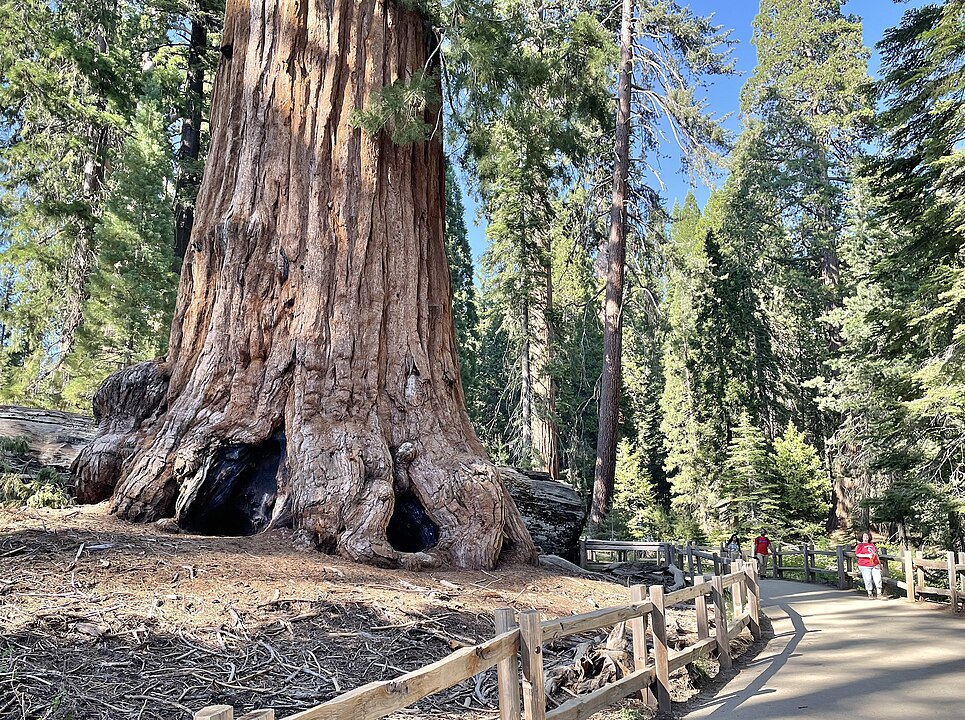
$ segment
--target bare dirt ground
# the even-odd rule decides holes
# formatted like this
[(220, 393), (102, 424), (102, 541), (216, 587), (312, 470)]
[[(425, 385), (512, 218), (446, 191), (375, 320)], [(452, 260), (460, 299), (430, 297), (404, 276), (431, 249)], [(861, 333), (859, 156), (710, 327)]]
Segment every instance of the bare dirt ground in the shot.
[[(103, 505), (60, 510), (0, 509), (0, 720), (185, 720), (206, 704), (227, 703), (239, 710), (274, 708), (279, 719), (373, 680), (387, 679), (437, 660), (459, 647), (492, 638), (495, 608), (539, 609), (547, 619), (627, 602), (626, 587), (525, 566), (500, 567), (496, 572), (432, 571), (417, 573), (360, 566), (335, 557), (296, 551), (286, 530), (243, 538), (168, 534), (155, 525), (136, 526), (115, 520)], [(398, 716), (476, 720), (497, 718), (495, 671), (426, 699)], [(716, 662), (708, 660), (677, 674), (674, 700), (688, 699), (717, 672)], [(597, 639), (585, 636), (546, 650), (546, 667), (572, 663), (578, 643), (605, 638), (602, 632)], [(679, 610), (668, 619), (681, 647), (696, 640), (693, 612)], [(631, 701), (596, 716), (599, 720), (647, 718), (651, 712), (636, 701)], [(569, 697), (565, 688), (555, 698), (561, 702)]]

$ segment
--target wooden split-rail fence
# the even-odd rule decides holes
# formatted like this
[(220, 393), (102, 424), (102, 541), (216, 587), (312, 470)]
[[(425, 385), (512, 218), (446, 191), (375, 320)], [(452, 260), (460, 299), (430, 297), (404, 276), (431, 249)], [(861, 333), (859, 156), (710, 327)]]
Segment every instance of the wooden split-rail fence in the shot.
[[(882, 583), (912, 602), (929, 596), (947, 598), (955, 613), (965, 611), (965, 553), (946, 552), (944, 559), (924, 559), (922, 552), (906, 550), (901, 556), (879, 551), (882, 568)], [(717, 548), (687, 544), (679, 545), (662, 542), (627, 542), (584, 539), (581, 543), (580, 565), (588, 569), (600, 569), (611, 563), (638, 560), (652, 560), (658, 563), (674, 563), (686, 576), (693, 577), (709, 572), (720, 574), (728, 571), (734, 561), (749, 559), (742, 553), (729, 553), (721, 546)], [(828, 550), (820, 550), (809, 544), (789, 544), (777, 542), (773, 544), (770, 560), (774, 576), (781, 579), (791, 575), (800, 577), (806, 582), (828, 581), (843, 590), (862, 583), (854, 549), (844, 545)], [(928, 573), (941, 573), (947, 588), (928, 584)], [(898, 578), (893, 570), (901, 570)]]
[[(634, 695), (666, 712), (671, 709), (670, 674), (701, 657), (715, 653), (722, 668), (731, 667), (731, 641), (747, 627), (754, 639), (760, 639), (760, 595), (756, 564), (734, 563), (734, 571), (707, 578), (694, 578), (693, 585), (668, 593), (663, 585), (631, 586), (629, 603), (576, 616), (542, 620), (537, 610), (498, 609), (495, 613), (495, 637), (475, 646), (462, 648), (431, 664), (395, 678), (370, 683), (321, 704), (289, 716), (282, 720), (375, 720), (396, 712), (496, 666), (500, 720), (581, 720), (621, 700)], [(629, 623), (632, 635), (633, 671), (620, 679), (547, 711), (544, 685), (543, 646), (565, 637), (608, 628), (620, 623)], [(670, 648), (666, 622), (666, 608), (691, 601), (696, 609), (698, 642), (683, 649)], [(276, 720), (272, 709), (256, 710), (236, 717), (231, 705), (208, 706), (195, 714), (194, 720)]]

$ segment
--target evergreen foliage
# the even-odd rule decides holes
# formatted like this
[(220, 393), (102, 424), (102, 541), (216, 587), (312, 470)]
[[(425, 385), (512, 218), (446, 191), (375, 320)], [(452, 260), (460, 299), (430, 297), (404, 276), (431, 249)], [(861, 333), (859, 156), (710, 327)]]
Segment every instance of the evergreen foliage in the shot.
[(886, 33), (881, 46), (885, 74), (877, 89), (884, 110), (878, 116), (882, 152), (868, 159), (864, 173), (867, 185), (856, 199), (855, 227), (847, 253), (857, 270), (855, 282), (840, 317), (848, 339), (837, 365), (839, 380), (831, 389), (831, 399), (848, 418), (841, 439), (860, 451), (846, 470), (850, 476), (866, 479), (863, 507), (871, 512), (870, 520), (895, 525), (906, 541), (965, 548), (962, 518), (965, 487), (965, 368), (962, 341), (965, 336), (965, 182), (965, 116), (962, 99), (965, 88), (965, 2), (954, 0), (907, 11), (900, 26)]
[[(741, 92), (743, 131), (732, 145), (699, 96), (703, 78), (732, 71), (727, 32), (674, 1), (641, 0), (635, 3), (632, 133), (619, 430), (613, 512), (599, 532), (613, 537), (706, 540), (752, 531), (764, 521), (780, 539), (811, 539), (840, 525), (874, 525), (913, 544), (965, 548), (965, 0), (947, 0), (909, 9), (880, 45), (884, 74), (871, 84), (859, 18), (846, 14), (843, 0), (762, 0), (752, 35), (759, 63)], [(403, 144), (445, 134), (452, 163), (446, 174), (446, 236), (461, 375), (470, 417), (494, 460), (532, 468), (548, 463), (535, 448), (540, 428), (550, 428), (559, 452), (560, 477), (590, 497), (596, 453), (603, 332), (600, 314), (612, 148), (617, 30), (613, 8), (585, 0), (574, 3), (405, 1), (425, 15), (436, 51), (424, 72), (391, 85), (355, 112), (355, 125)], [(0, 0), (0, 401), (87, 410), (97, 384), (117, 368), (165, 353), (183, 243), (207, 143), (205, 121), (223, 7), (218, 0)], [(702, 209), (692, 193), (665, 215), (659, 172), (670, 141), (680, 145), (685, 173), (711, 180), (719, 164), (728, 171)], [(1, 502), (59, 505), (68, 502), (69, 488), (61, 477), (28, 480), (8, 471), (0, 483)], [(459, 181), (478, 197), (489, 244), (476, 277)], [(423, 121), (426, 108), (440, 108), (437, 123)]]
[(176, 42), (181, 21), (196, 10), (194, 2), (46, 2), (2, 0), (0, 8), (0, 170), (0, 401), (86, 410), (99, 381), (122, 365), (163, 354), (176, 284), (172, 212), (176, 147), (180, 123), (176, 121), (186, 69), (186, 48)]

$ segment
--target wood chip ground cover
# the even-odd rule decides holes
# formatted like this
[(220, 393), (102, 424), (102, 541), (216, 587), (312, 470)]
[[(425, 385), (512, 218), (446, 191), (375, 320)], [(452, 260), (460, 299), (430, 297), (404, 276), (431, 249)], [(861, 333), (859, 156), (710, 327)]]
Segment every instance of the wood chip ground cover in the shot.
[[(416, 573), (359, 566), (333, 557), (294, 550), (287, 530), (246, 538), (203, 537), (165, 533), (156, 526), (129, 525), (109, 516), (104, 505), (60, 510), (0, 510), (0, 717), (4, 720), (183, 720), (205, 705), (225, 702), (241, 710), (272, 706), (279, 717), (304, 709), (369, 681), (391, 678), (493, 636), (493, 610), (500, 607), (540, 610), (547, 619), (627, 602), (628, 590), (622, 586), (524, 566), (505, 567), (493, 572), (439, 571)], [(469, 719), (497, 718), (495, 671), (426, 699), (398, 716)], [(547, 670), (571, 664), (587, 643), (604, 644), (606, 631), (546, 647)], [(696, 640), (693, 612), (682, 610), (672, 613), (669, 624), (682, 647)], [(647, 717), (649, 711), (634, 701), (594, 717), (601, 718)], [(702, 678), (681, 671), (675, 681), (677, 700), (692, 695)], [(572, 689), (562, 686), (554, 699), (560, 703), (571, 697)], [(702, 666), (709, 676), (716, 671), (712, 660)]]

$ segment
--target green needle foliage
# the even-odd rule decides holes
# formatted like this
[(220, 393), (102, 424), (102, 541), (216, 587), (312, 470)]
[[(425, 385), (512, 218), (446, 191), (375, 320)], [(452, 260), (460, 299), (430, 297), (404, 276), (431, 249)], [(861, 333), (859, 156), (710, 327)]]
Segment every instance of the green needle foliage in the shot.
[(877, 89), (883, 109), (878, 118), (882, 152), (868, 159), (864, 172), (867, 185), (857, 197), (856, 209), (860, 211), (847, 255), (859, 273), (840, 317), (850, 339), (837, 365), (839, 376), (831, 397), (850, 418), (841, 439), (862, 451), (848, 469), (850, 475), (866, 479), (870, 491), (864, 494), (867, 520), (896, 526), (907, 542), (965, 548), (962, 515), (965, 499), (965, 316), (965, 77), (965, 3), (956, 0), (906, 11), (901, 25), (885, 34), (881, 47), (885, 74)]

